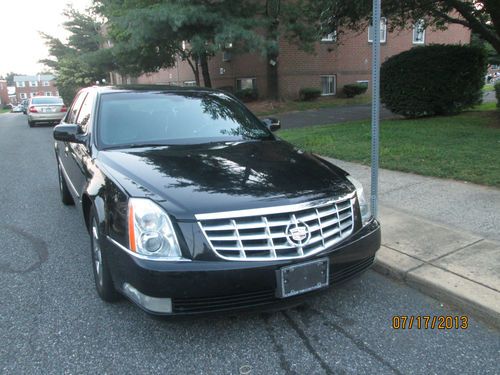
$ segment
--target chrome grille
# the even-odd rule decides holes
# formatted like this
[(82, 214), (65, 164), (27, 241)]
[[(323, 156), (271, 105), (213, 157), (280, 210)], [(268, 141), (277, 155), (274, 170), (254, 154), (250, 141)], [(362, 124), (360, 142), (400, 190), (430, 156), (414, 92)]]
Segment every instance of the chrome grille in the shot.
[[(352, 233), (354, 226), (354, 205), (356, 197), (353, 193), (336, 200), (322, 200), (304, 204), (236, 211), (195, 215), (200, 227), (214, 252), (222, 258), (229, 260), (240, 260), (257, 261), (277, 259), (290, 259), (306, 257), (322, 251), (334, 245), (347, 237)], [(290, 233), (290, 229), (299, 226), (308, 229), (307, 237), (303, 241), (294, 239)]]

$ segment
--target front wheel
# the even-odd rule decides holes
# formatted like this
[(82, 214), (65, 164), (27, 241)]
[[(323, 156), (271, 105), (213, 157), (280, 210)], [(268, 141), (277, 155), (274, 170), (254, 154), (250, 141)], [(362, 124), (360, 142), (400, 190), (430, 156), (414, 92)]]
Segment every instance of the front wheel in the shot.
[(28, 120), (28, 124), (30, 128), (34, 126), (36, 124), (32, 121)]
[(102, 253), (100, 232), (97, 220), (93, 209), (92, 207), (89, 219), (90, 225), (91, 248), (91, 252), (94, 276), (96, 288), (101, 299), (107, 302), (114, 302), (120, 299), (120, 295), (116, 290), (113, 284), (109, 267), (106, 261), (106, 257)]

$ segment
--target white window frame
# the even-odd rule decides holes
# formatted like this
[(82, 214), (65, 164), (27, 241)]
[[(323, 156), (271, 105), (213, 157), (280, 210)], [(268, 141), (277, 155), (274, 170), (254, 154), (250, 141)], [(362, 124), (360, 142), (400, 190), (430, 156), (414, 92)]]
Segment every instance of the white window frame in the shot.
[(187, 80), (189, 81), (184, 81), (183, 84), (184, 87), (195, 87), (196, 85), (196, 81), (194, 80)]
[(35, 93), (31, 92), (29, 94), (29, 98), (33, 98), (35, 95)]
[(22, 99), (23, 100), (28, 98), (26, 93), (20, 93), (20, 99)]
[(43, 81), (43, 86), (46, 86), (44, 87), (50, 86), (50, 82), (48, 81)]
[(26, 87), (25, 85), (25, 81), (18, 81), (17, 83), (16, 81), (16, 86), (20, 88), (22, 88)]
[[(248, 89), (248, 86), (247, 88), (243, 88), (241, 85), (241, 83), (238, 85), (239, 80), (241, 82), (245, 80), (251, 80), (252, 82), (252, 87), (249, 88), (252, 89), (256, 89), (257, 87), (256, 82), (256, 78), (254, 77), (242, 77), (236, 79), (236, 86), (237, 90), (241, 90)], [(239, 85), (239, 89), (238, 87)]]
[[(424, 21), (423, 19), (419, 19), (413, 26), (412, 39), (412, 43), (417, 45), (421, 45), (425, 44), (425, 32)], [(422, 39), (418, 40), (419, 27), (420, 29), (421, 27)]]
[(337, 41), (337, 33), (335, 30), (334, 32), (326, 34), (321, 38), (321, 42), (332, 43)]
[[(333, 75), (321, 75), (321, 96), (335, 96), (336, 94), (337, 85), (336, 76), (336, 75), (331, 74)], [(333, 78), (333, 92), (329, 93), (324, 93), (323, 90), (323, 78)]]
[[(380, 42), (382, 43), (386, 43), (387, 39), (387, 18), (383, 17), (381, 17), (380, 22)], [(368, 42), (371, 43), (373, 42), (373, 26), (370, 22), (370, 24), (368, 27)]]
[(53, 92), (45, 92), (45, 94), (44, 92), (45, 96), (53, 96), (52, 93)]
[(29, 81), (29, 86), (32, 87), (38, 87), (38, 82), (36, 81)]

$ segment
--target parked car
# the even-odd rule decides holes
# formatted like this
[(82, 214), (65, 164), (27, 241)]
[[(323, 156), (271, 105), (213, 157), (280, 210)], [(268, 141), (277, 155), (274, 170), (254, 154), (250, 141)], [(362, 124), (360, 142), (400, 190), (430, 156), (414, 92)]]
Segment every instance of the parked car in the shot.
[(21, 105), (16, 105), (18, 106), (14, 106), (11, 110), (11, 112), (16, 113), (24, 112), (23, 111), (23, 106)]
[(59, 123), (66, 114), (67, 109), (61, 97), (51, 96), (37, 96), (30, 99), (28, 105), (28, 123), (30, 127), (32, 127), (41, 122), (55, 123)]
[(205, 89), (135, 86), (131, 87), (91, 87), (79, 92), (62, 123), (54, 128), (55, 148), (61, 198), (64, 204), (76, 204), (81, 211), (89, 233), (93, 271), (98, 294), (104, 301), (114, 301), (123, 295), (149, 313), (162, 315), (193, 314), (254, 307), (263, 308), (298, 304), (313, 292), (320, 291), (358, 274), (370, 266), (380, 245), (380, 226), (370, 215), (361, 184), (340, 168), (317, 156), (303, 152), (275, 136), (270, 129), (276, 130), (280, 124), (272, 120), (261, 122), (238, 100), (224, 92)]

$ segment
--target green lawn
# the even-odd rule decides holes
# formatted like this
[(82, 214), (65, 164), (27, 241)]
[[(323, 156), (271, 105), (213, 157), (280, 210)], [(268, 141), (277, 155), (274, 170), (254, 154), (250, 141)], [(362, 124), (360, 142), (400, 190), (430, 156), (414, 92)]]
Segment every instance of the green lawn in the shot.
[(482, 89), (483, 93), (484, 92), (494, 91), (494, 85), (492, 84), (485, 84)]
[[(384, 168), (432, 176), (468, 181), (475, 183), (500, 187), (500, 111), (470, 111), (456, 116), (427, 118), (415, 120), (391, 120), (383, 121), (380, 128), (381, 133), (380, 152), (380, 165)], [(370, 161), (371, 133), (370, 120), (333, 125), (317, 126), (298, 129), (280, 131), (277, 135), (304, 149), (318, 154), (369, 165)]]
[(10, 109), (0, 109), (0, 114), (5, 113), (11, 112), (10, 111)]

